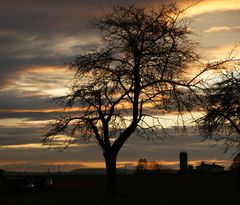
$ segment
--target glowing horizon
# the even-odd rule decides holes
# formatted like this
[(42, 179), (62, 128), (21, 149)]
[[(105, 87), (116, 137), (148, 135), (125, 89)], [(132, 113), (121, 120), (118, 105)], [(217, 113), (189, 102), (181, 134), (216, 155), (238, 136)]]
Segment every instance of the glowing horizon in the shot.
[[(47, 167), (55, 167), (56, 171), (60, 165), (62, 171), (70, 171), (76, 169), (83, 169), (87, 168), (92, 169), (105, 169), (105, 162), (103, 161), (87, 161), (89, 162), (83, 161), (57, 161), (53, 162), (38, 162), (39, 172)], [(226, 170), (228, 169), (232, 162), (232, 161), (228, 160), (218, 159), (203, 159), (199, 160), (189, 160), (187, 165), (191, 165), (195, 168), (203, 161), (208, 164), (215, 164), (219, 165), (224, 166)], [(24, 168), (20, 165), (26, 166), (25, 172), (26, 170), (27, 172), (27, 168), (31, 168), (28, 161), (4, 161), (0, 160), (0, 166), (5, 167), (10, 167), (12, 168), (6, 170), (9, 171), (13, 171), (15, 170), (11, 167), (16, 167), (15, 171), (16, 170), (20, 168), (17, 167)], [(168, 169), (179, 170), (179, 161), (173, 161), (155, 160), (151, 160), (153, 161), (159, 164), (162, 167), (159, 169)], [(133, 170), (135, 169), (137, 165), (137, 161), (118, 161), (117, 164), (117, 168), (120, 169), (120, 168)], [(149, 160), (150, 163), (152, 161), (150, 160)], [(36, 164), (33, 165), (36, 166)]]

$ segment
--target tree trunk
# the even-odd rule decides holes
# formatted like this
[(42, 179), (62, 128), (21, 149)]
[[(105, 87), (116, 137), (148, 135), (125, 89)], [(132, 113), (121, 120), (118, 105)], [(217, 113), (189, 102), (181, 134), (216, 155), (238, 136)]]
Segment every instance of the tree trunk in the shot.
[(110, 152), (111, 153), (107, 152), (109, 153), (105, 153), (104, 155), (106, 167), (107, 182), (107, 186), (108, 194), (110, 197), (116, 197), (118, 194), (117, 179), (117, 175), (116, 160), (117, 156), (114, 154)]

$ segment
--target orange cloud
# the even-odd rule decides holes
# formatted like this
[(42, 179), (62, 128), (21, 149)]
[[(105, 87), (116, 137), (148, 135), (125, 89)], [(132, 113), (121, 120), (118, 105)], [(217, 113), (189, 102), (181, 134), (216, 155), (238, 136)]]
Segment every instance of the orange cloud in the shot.
[[(48, 145), (44, 145), (41, 143), (31, 143), (27, 144), (11, 145), (4, 145), (0, 146), (0, 149), (37, 149), (50, 148), (48, 147), (55, 148), (60, 148), (61, 146), (61, 142), (58, 144), (57, 140), (55, 144), (50, 146)], [(92, 145), (84, 144), (80, 144), (82, 145), (76, 144), (71, 144), (67, 146), (70, 147), (79, 147), (90, 146)]]
[[(187, 10), (185, 14), (188, 16), (191, 16), (200, 14), (210, 12), (222, 11), (233, 10), (239, 10), (240, 8), (240, 0), (203, 0), (193, 6)], [(182, 7), (187, 6), (181, 3), (180, 4)]]
[(21, 68), (11, 75), (9, 79), (5, 81), (7, 85), (11, 84), (15, 81), (19, 79), (23, 74), (30, 73), (46, 74), (48, 73), (65, 72), (70, 70), (66, 68), (68, 67), (60, 66), (53, 66), (47, 65), (45, 66), (39, 66), (25, 67)]
[(39, 73), (45, 73), (54, 72), (55, 74), (56, 70), (58, 72), (64, 72), (68, 71), (67, 67), (61, 66), (34, 66), (32, 67), (27, 67), (23, 68), (20, 72), (24, 72), (22, 73), (26, 72)]

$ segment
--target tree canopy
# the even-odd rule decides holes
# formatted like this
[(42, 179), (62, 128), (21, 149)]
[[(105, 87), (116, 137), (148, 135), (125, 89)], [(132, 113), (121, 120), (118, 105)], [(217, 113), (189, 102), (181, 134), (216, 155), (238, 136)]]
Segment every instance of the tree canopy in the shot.
[[(143, 111), (147, 110), (162, 109), (170, 104), (180, 111), (181, 107), (179, 102), (181, 100), (181, 94), (189, 92), (189, 88), (194, 85), (192, 81), (185, 78), (186, 70), (199, 60), (198, 56), (194, 49), (196, 44), (188, 38), (191, 33), (185, 20), (179, 20), (179, 16), (182, 11), (176, 8), (174, 4), (163, 7), (157, 11), (134, 7), (125, 8), (121, 7), (114, 7), (113, 11), (107, 15), (102, 19), (96, 21), (94, 25), (99, 29), (102, 35), (103, 44), (101, 48), (78, 55), (72, 62), (68, 63), (69, 67), (76, 72), (72, 87), (72, 91), (67, 95), (56, 99), (57, 102), (67, 107), (78, 106), (82, 109), (80, 116), (73, 116), (65, 115), (55, 124), (46, 136), (45, 141), (49, 140), (57, 134), (67, 134), (75, 138), (86, 141), (90, 140), (92, 137), (96, 138), (99, 144), (104, 149), (111, 145), (120, 147), (129, 134), (139, 126), (141, 129), (139, 122), (150, 113)], [(125, 116), (130, 116), (130, 118), (125, 118)]]
[(199, 119), (200, 125), (200, 129), (205, 138), (210, 138), (216, 140), (222, 140), (225, 142), (225, 146), (226, 150), (231, 146), (235, 146), (239, 151), (240, 147), (240, 80), (239, 63), (234, 63), (234, 69), (229, 70), (229, 69), (222, 72), (216, 82), (206, 89), (206, 96), (205, 113), (203, 117)]

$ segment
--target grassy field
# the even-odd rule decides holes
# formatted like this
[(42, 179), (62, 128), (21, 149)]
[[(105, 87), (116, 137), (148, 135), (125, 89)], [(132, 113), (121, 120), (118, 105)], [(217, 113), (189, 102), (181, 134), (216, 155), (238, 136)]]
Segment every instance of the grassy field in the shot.
[(4, 192), (0, 193), (0, 205), (11, 205), (15, 204), (32, 205), (60, 205), (85, 204), (90, 205), (94, 204), (115, 205), (128, 205), (151, 204), (174, 205), (205, 205), (209, 204), (214, 205), (225, 204), (240, 204), (240, 193), (236, 192), (235, 187), (236, 176), (226, 173), (225, 174), (205, 175), (179, 175), (151, 176), (147, 175), (119, 176), (118, 179), (120, 196), (112, 199), (106, 196), (106, 185), (105, 176), (53, 176), (54, 186), (49, 192), (43, 192), (35, 191), (23, 193), (13, 192)]

